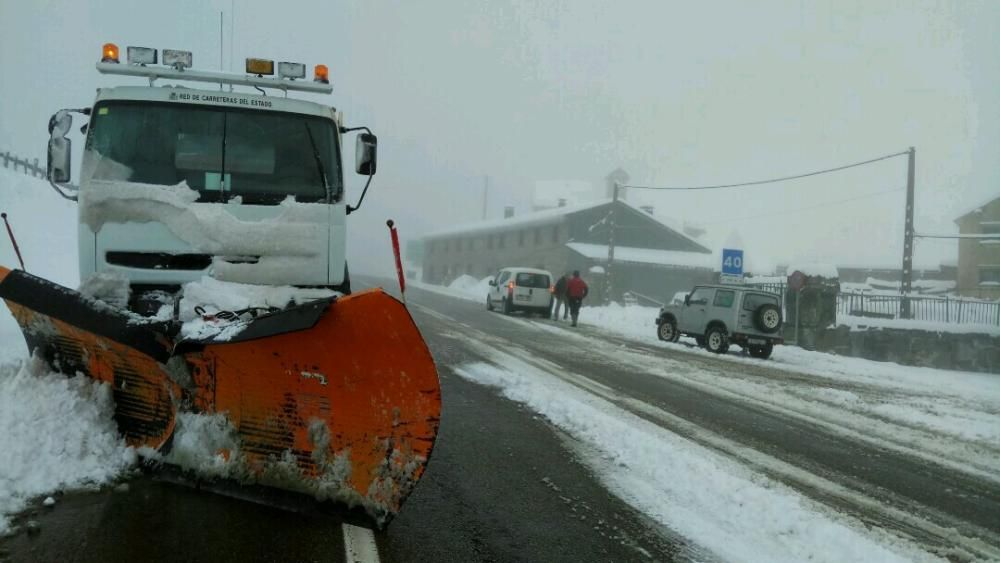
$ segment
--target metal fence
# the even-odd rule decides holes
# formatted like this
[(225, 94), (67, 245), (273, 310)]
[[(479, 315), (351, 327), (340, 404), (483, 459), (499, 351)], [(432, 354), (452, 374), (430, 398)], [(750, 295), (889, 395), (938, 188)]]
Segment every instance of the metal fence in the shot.
[[(1000, 301), (980, 300), (966, 297), (909, 295), (911, 315), (912, 320), (961, 324), (979, 324), (1000, 326)], [(900, 319), (902, 295), (888, 292), (865, 292), (854, 291), (837, 293), (837, 315), (892, 319)], [(763, 283), (759, 284), (747, 283), (748, 287), (772, 292), (780, 295), (784, 304), (787, 285), (780, 283)]]
[[(979, 324), (1000, 326), (1000, 302), (942, 296), (915, 296), (911, 295), (906, 298), (910, 301), (911, 318), (915, 320), (963, 324)], [(898, 294), (887, 294), (860, 292), (843, 292), (838, 295), (838, 315), (845, 315), (894, 319), (900, 318), (900, 309), (903, 296)]]
[(12, 169), (34, 177), (42, 178), (46, 178), (46, 167), (40, 165), (38, 157), (31, 161), (27, 159), (23, 159), (9, 152), (0, 153), (0, 161), (4, 168)]

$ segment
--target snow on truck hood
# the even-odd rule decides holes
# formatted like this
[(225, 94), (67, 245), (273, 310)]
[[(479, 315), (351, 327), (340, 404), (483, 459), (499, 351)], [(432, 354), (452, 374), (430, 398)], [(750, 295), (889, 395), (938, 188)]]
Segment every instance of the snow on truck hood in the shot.
[[(174, 185), (156, 185), (119, 181), (92, 181), (80, 194), (79, 204), (80, 222), (97, 235), (106, 224), (143, 223), (159, 223), (194, 252), (214, 255), (212, 276), (228, 281), (260, 283), (282, 283), (284, 272), (308, 265), (327, 252), (329, 206), (297, 202), (291, 196), (273, 208), (274, 216), (250, 220), (240, 217), (241, 205), (233, 203), (197, 203), (199, 193), (184, 182)], [(221, 259), (217, 256), (260, 256), (256, 263), (231, 263)]]

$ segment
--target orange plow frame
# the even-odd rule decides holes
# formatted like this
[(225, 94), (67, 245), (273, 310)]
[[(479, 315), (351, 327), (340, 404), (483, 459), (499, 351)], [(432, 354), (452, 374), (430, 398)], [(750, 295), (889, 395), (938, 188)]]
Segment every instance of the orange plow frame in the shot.
[(379, 289), (309, 303), (256, 318), (230, 341), (174, 340), (178, 325), (139, 322), (133, 317), (38, 277), (0, 267), (0, 291), (21, 327), (30, 348), (43, 354), (55, 368), (70, 374), (79, 371), (113, 386), (119, 428), (130, 445), (169, 450), (178, 411), (224, 415), (239, 437), (238, 451), (222, 452), (228, 460), (241, 464), (240, 482), (304, 494), (350, 508), (363, 507), (375, 527), (384, 527), (400, 509), (427, 466), (439, 425), (441, 401), (437, 372), (429, 351), (404, 305)]

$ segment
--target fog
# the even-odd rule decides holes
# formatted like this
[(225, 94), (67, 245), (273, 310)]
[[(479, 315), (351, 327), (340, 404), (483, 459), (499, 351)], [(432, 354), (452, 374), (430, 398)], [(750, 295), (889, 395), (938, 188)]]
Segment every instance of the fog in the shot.
[[(369, 125), (380, 137), (379, 171), (362, 210), (350, 217), (352, 270), (391, 271), (385, 218), (395, 218), (405, 239), (481, 216), (484, 176), (490, 176), (488, 216), (499, 217), (505, 204), (527, 213), (535, 181), (583, 179), (602, 191), (604, 175), (621, 166), (638, 185), (691, 185), (755, 180), (835, 166), (917, 147), (916, 229), (920, 232), (955, 232), (954, 218), (1000, 191), (996, 156), (1000, 151), (1000, 62), (1000, 4), (991, 1), (921, 2), (594, 2), (572, 1), (467, 3), (184, 1), (170, 2), (0, 2), (0, 150), (44, 159), (47, 119), (57, 108), (89, 106), (99, 85), (142, 84), (138, 79), (100, 76), (94, 69), (102, 43), (192, 50), (196, 69), (226, 68), (239, 71), (248, 56), (329, 65), (334, 95), (310, 97), (344, 110), (348, 125)], [(715, 244), (742, 239), (750, 263), (760, 269), (794, 260), (896, 265), (900, 262), (906, 159), (898, 158), (844, 172), (781, 184), (708, 192), (628, 192), (630, 202), (654, 205), (658, 213), (705, 226)], [(916, 248), (915, 265), (930, 266), (956, 258), (956, 242), (921, 240)], [(352, 199), (360, 193), (362, 177), (347, 174)]]

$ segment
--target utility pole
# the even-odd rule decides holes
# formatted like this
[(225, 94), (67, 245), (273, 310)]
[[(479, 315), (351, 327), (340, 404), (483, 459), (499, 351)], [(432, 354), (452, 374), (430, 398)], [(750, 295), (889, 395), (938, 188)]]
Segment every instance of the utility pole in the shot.
[(612, 205), (608, 216), (609, 226), (609, 236), (608, 251), (607, 268), (605, 274), (606, 291), (605, 294), (605, 301), (609, 303), (612, 301), (613, 281), (613, 270), (615, 243), (615, 209), (617, 205), (620, 189), (620, 185), (618, 181), (614, 181), (612, 199)]
[(912, 288), (912, 267), (914, 232), (913, 224), (914, 216), (915, 155), (915, 147), (910, 147), (908, 153), (908, 170), (906, 203), (904, 225), (904, 237), (903, 260), (901, 276), (901, 288), (900, 317), (906, 319), (911, 317), (911, 312), (909, 296)]
[(482, 215), (482, 219), (485, 220), (487, 216), (487, 204), (488, 200), (489, 180), (489, 176), (485, 174), (484, 179), (484, 189), (483, 196)]

